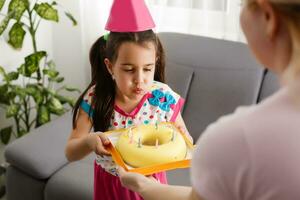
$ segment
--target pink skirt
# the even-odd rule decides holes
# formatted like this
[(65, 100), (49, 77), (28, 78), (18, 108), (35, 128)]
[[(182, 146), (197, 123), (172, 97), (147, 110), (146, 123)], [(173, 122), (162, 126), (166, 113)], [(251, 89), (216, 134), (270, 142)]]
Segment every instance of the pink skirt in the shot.
[[(119, 178), (108, 173), (99, 165), (98, 166), (95, 161), (94, 166), (94, 200), (142, 200), (142, 197), (138, 195), (138, 194), (127, 189), (122, 186), (120, 181)], [(167, 184), (166, 172), (161, 172), (153, 175), (153, 177), (160, 181), (161, 183), (166, 184)]]

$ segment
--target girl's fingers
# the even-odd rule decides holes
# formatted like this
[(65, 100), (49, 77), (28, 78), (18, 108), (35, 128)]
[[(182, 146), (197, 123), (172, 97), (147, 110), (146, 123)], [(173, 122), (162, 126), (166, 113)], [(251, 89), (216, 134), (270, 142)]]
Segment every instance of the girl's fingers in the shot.
[(98, 144), (96, 148), (96, 153), (100, 155), (110, 155), (110, 153), (106, 150), (102, 144)]
[(122, 176), (126, 173), (126, 172), (123, 167), (119, 166), (118, 165), (117, 170), (119, 175)]
[(108, 138), (104, 133), (100, 132), (99, 134), (98, 132), (98, 136), (99, 136), (101, 140), (104, 145), (108, 145), (110, 142)]
[(101, 132), (97, 132), (94, 134), (97, 134), (96, 142), (96, 146), (95, 153), (99, 155), (110, 155), (110, 154), (105, 148), (105, 146), (109, 144), (110, 142), (108, 138)]
[(147, 176), (147, 178), (153, 181), (158, 182), (160, 182), (151, 175), (149, 176)]

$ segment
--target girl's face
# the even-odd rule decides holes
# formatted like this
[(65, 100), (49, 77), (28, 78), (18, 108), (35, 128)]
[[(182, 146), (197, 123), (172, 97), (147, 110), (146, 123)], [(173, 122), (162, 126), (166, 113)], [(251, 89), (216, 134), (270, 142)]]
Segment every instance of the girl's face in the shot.
[(155, 66), (156, 60), (156, 52), (154, 44), (150, 42), (146, 43), (142, 45), (136, 44), (132, 42), (124, 42), (119, 48), (118, 55), (116, 60), (113, 64), (106, 58), (105, 62), (116, 83), (116, 87), (117, 91), (116, 96), (118, 98), (122, 98), (119, 100), (139, 100), (149, 91), (154, 79)]

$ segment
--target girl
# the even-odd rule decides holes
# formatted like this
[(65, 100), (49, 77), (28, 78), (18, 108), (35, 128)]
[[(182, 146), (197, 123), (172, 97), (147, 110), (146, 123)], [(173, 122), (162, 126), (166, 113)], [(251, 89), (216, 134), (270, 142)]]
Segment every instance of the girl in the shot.
[(282, 86), (279, 91), (259, 104), (237, 110), (234, 114), (222, 118), (208, 127), (199, 140), (193, 158), (191, 171), (192, 187), (168, 186), (163, 186), (138, 174), (127, 173), (120, 169), (121, 180), (123, 184), (131, 189), (140, 193), (146, 199), (175, 199), (238, 200), (293, 200), (300, 199), (300, 178), (299, 173), (300, 159), (299, 155), (300, 139), (300, 30), (300, 0), (245, 0), (245, 4), (240, 17), (241, 25), (247, 39), (249, 46), (259, 61), (268, 69), (277, 73), (282, 82)]
[[(152, 30), (147, 30), (138, 32), (112, 32), (108, 35), (100, 37), (93, 45), (90, 52), (90, 61), (92, 68), (92, 80), (85, 92), (80, 97), (74, 109), (73, 122), (73, 129), (66, 148), (66, 156), (71, 161), (79, 160), (93, 151), (98, 155), (94, 167), (94, 199), (141, 199), (136, 193), (132, 192), (121, 186), (120, 180), (116, 175), (115, 166), (111, 161), (110, 157), (104, 156), (109, 154), (105, 149), (105, 145), (109, 144), (108, 140), (102, 132), (115, 129), (124, 128), (140, 124), (153, 124), (159, 121), (173, 121), (179, 126), (186, 130), (185, 125), (180, 114), (180, 110), (183, 104), (182, 98), (168, 87), (164, 82), (165, 57), (163, 49), (159, 39)], [(165, 171), (152, 176), (160, 182), (165, 184), (167, 183)], [(92, 127), (96, 133), (89, 133)]]

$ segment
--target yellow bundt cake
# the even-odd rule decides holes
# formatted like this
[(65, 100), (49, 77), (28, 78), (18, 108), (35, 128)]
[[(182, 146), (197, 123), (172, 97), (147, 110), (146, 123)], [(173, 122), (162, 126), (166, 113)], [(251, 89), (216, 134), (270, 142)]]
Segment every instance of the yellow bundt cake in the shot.
[(163, 123), (158, 125), (142, 125), (135, 127), (127, 129), (127, 132), (121, 135), (117, 141), (116, 148), (126, 163), (134, 167), (141, 167), (148, 166), (176, 161), (184, 159), (186, 155), (187, 151), (186, 143), (183, 137), (179, 131), (171, 124), (165, 124)]

